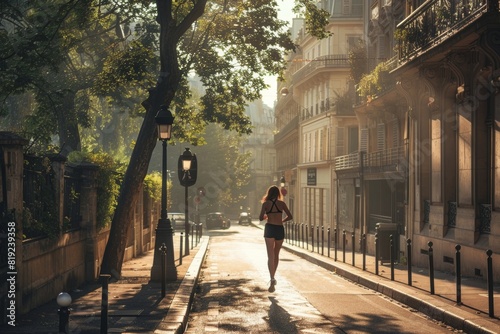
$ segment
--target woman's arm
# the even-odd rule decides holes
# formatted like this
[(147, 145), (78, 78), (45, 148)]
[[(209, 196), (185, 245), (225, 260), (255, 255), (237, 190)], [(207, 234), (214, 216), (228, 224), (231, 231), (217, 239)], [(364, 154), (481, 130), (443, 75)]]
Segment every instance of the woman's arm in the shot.
[(259, 215), (259, 220), (262, 221), (268, 218), (266, 216), (265, 214), (266, 210), (265, 212), (265, 201), (262, 205), (260, 214)]
[(283, 202), (283, 211), (285, 212), (286, 216), (282, 221), (283, 223), (287, 221), (292, 220), (293, 218), (292, 214), (286, 204), (286, 203)]

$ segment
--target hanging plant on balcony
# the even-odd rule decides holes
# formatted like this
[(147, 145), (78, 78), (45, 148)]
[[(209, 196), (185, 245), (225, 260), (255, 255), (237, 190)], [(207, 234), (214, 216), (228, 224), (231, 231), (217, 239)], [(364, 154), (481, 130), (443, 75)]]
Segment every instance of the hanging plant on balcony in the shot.
[(388, 88), (390, 84), (389, 75), (389, 69), (386, 63), (379, 63), (371, 73), (363, 76), (360, 81), (358, 87), (358, 92), (360, 96), (364, 96), (368, 99), (371, 99), (378, 94), (384, 91)]

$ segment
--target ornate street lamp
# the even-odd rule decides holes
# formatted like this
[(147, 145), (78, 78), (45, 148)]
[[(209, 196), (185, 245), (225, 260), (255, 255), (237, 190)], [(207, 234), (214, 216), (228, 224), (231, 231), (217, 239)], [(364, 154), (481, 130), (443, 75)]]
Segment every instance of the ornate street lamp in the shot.
[[(161, 207), (161, 215), (155, 233), (156, 233), (154, 254), (153, 265), (151, 271), (151, 281), (158, 282), (163, 280), (162, 276), (169, 281), (173, 281), (177, 280), (177, 273), (174, 258), (173, 235), (173, 231), (171, 223), (167, 216), (167, 188), (166, 184), (167, 170), (167, 142), (171, 137), (172, 126), (174, 119), (172, 114), (165, 105), (162, 105), (155, 118), (158, 128), (158, 137), (162, 142), (162, 184)], [(166, 244), (166, 273), (162, 273), (161, 265), (162, 257), (160, 253), (160, 248), (162, 244)]]
[(182, 155), (179, 157), (178, 164), (178, 170), (179, 180), (181, 185), (185, 187), (185, 254), (189, 256), (189, 230), (190, 232), (188, 209), (188, 187), (193, 185), (196, 183), (197, 173), (197, 164), (196, 155), (191, 153), (190, 149), (186, 148)]

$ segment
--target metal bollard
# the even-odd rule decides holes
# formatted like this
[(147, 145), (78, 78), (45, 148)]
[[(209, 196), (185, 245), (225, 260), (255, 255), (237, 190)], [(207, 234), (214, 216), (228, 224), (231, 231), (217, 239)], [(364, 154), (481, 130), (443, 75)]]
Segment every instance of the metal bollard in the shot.
[(319, 246), (320, 244), (319, 229), (319, 224), (316, 228), (317, 242), (317, 251), (319, 255), (320, 252)]
[(312, 252), (314, 252), (314, 226), (311, 226), (311, 240)]
[(362, 270), (365, 271), (366, 271), (366, 235), (364, 234), (363, 233), (361, 241), (362, 251)]
[(335, 228), (334, 231), (334, 261), (337, 261), (337, 255), (338, 241), (337, 228)]
[(411, 243), (411, 239), (407, 239), (407, 263), (408, 281), (408, 285), (411, 286), (412, 286), (412, 262)]
[(308, 235), (309, 229), (306, 225), (305, 229), (306, 235), (305, 237), (306, 241), (306, 250), (308, 250), (309, 246), (309, 237)]
[(321, 243), (322, 245), (321, 254), (324, 255), (324, 226), (322, 226), (321, 229), (321, 238), (322, 242)]
[(327, 245), (328, 249), (327, 252), (327, 256), (330, 257), (331, 240), (331, 232), (329, 227), (327, 230), (327, 240), (328, 238)]
[(393, 236), (391, 233), (390, 238), (390, 261), (391, 277), (391, 281), (394, 281), (394, 245)]
[(355, 233), (353, 230), (351, 237), (352, 256), (352, 266), (355, 266)]
[(460, 244), (455, 246), (456, 252), (456, 300), (457, 304), (461, 305), (461, 256), (460, 252), (461, 248)]
[(69, 333), (69, 320), (70, 310), (68, 307), (71, 303), (72, 299), (70, 295), (69, 294), (65, 292), (60, 292), (56, 299), (57, 303), (59, 306), (58, 312), (59, 316), (59, 333)]
[(102, 283), (102, 291), (101, 312), (100, 333), (102, 334), (106, 334), (108, 331), (108, 297), (109, 293), (108, 286), (111, 275), (103, 274), (105, 275), (100, 275), (100, 276)]
[(375, 247), (375, 274), (378, 275), (379, 273), (379, 265), (378, 267), (379, 252), (378, 237), (378, 233), (375, 233), (374, 239)]
[(165, 292), (166, 288), (165, 284), (166, 280), (166, 256), (167, 248), (165, 243), (162, 243), (162, 244), (159, 249), (161, 252), (161, 298), (165, 297)]
[(492, 253), (493, 253), (491, 249), (486, 250), (487, 257), (488, 255), (487, 262), (487, 281), (488, 289), (489, 313), (489, 317), (493, 318), (494, 316), (494, 299), (493, 280), (493, 276)]
[(181, 232), (180, 235), (180, 240), (179, 257), (179, 265), (182, 265), (183, 251), (183, 232)]
[(191, 228), (191, 249), (195, 248), (194, 247), (194, 241), (195, 237), (193, 237), (194, 235), (194, 225), (192, 225)]
[(435, 293), (434, 286), (434, 274), (433, 255), (433, 247), (432, 249), (433, 244), (430, 240), (428, 243), (429, 248), (428, 252), (429, 258), (429, 268), (430, 288), (430, 293), (433, 295)]
[(346, 233), (345, 229), (343, 229), (343, 233), (342, 238), (343, 238), (342, 242), (343, 258), (343, 262), (344, 264), (346, 260), (345, 259), (346, 253), (345, 255), (346, 245)]
[(296, 246), (300, 246), (300, 242), (298, 241), (300, 241), (299, 232), (300, 225), (298, 224), (299, 223), (295, 224), (295, 244)]
[(304, 225), (302, 222), (301, 227), (301, 236), (302, 248), (304, 248)]

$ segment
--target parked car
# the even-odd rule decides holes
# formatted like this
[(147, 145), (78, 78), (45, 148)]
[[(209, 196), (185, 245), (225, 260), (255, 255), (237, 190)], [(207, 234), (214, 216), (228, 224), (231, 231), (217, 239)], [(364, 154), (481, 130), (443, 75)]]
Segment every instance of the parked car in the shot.
[(231, 223), (230, 219), (226, 217), (223, 213), (219, 212), (213, 212), (215, 213), (211, 213), (207, 214), (205, 224), (206, 222), (206, 228), (209, 229), (217, 228), (222, 229), (226, 229), (230, 227)]
[(251, 222), (252, 221), (251, 216), (249, 213), (245, 212), (241, 212), (239, 216), (238, 223), (241, 225), (249, 225)]
[[(174, 230), (183, 231), (185, 230), (185, 213), (180, 213), (176, 212), (170, 213), (171, 212), (167, 213), (167, 217), (170, 219), (172, 227)], [(190, 230), (191, 230), (193, 225), (195, 225), (195, 222), (191, 220), (187, 220), (190, 226)]]

